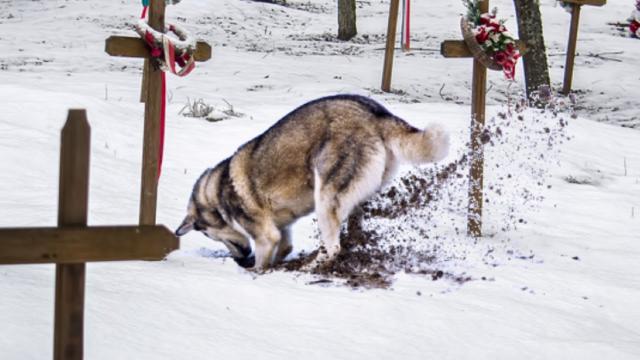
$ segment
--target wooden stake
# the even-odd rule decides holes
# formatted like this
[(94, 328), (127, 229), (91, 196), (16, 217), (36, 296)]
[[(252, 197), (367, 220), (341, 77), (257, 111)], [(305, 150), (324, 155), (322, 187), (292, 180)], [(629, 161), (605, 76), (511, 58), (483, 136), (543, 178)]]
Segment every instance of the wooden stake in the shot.
[(568, 44), (564, 78), (563, 91), (562, 91), (564, 95), (568, 95), (571, 91), (572, 85), (572, 81), (575, 57), (576, 50), (577, 44), (577, 39), (580, 15), (581, 5), (573, 4), (572, 8), (571, 19), (570, 32)]
[(390, 91), (391, 78), (392, 74), (394, 52), (397, 24), (399, 4), (399, 0), (391, 0), (389, 13), (385, 55), (383, 70), (383, 76), (381, 89), (386, 92)]
[[(470, 146), (469, 193), (467, 232), (469, 236), (478, 237), (482, 236), (483, 179), (484, 155), (484, 149), (482, 141), (482, 135), (484, 130), (485, 118), (485, 111), (487, 68), (474, 58), (473, 67), (472, 94), (471, 105)], [(447, 40), (442, 42), (441, 47), (441, 54), (446, 58), (474, 57), (464, 41), (456, 40)], [(489, 6), (489, 0), (478, 2), (480, 12), (484, 13), (488, 12)], [(517, 40), (515, 41), (521, 52), (525, 50), (524, 44)]]
[(482, 236), (482, 212), (483, 190), (483, 170), (484, 164), (483, 149), (483, 145), (481, 141), (481, 136), (484, 128), (485, 120), (486, 83), (487, 71), (486, 67), (474, 59), (472, 87), (472, 96), (471, 137), (470, 141), (471, 147), (469, 180), (468, 229), (468, 236), (478, 237)]
[[(471, 145), (469, 181), (468, 227), (467, 231), (469, 236), (478, 237), (482, 236), (482, 212), (483, 190), (483, 168), (484, 164), (483, 149), (483, 145), (481, 141), (481, 137), (485, 121), (485, 109), (487, 68), (474, 58), (473, 67), (472, 94), (471, 108), (472, 106), (471, 123), (471, 136), (470, 143)], [(489, 0), (478, 2), (480, 14), (488, 12), (489, 8)]]
[(150, 71), (149, 67), (150, 62), (151, 61), (147, 58), (144, 59), (142, 78), (141, 85), (140, 103), (146, 103), (146, 101), (148, 97), (148, 74)]
[(577, 39), (581, 7), (584, 5), (600, 7), (606, 5), (606, 0), (563, 0), (564, 2), (572, 4), (571, 21), (565, 68), (564, 80), (562, 92), (564, 95), (568, 95), (571, 91), (575, 57), (577, 44)]
[[(146, 73), (148, 86), (147, 91), (147, 98), (145, 104), (145, 113), (142, 168), (140, 212), (139, 224), (143, 225), (154, 225), (156, 220), (158, 176), (159, 160), (160, 132), (160, 117), (162, 105), (162, 81), (161, 79), (162, 71), (149, 66)], [(154, 29), (160, 32), (164, 30), (165, 0), (151, 0), (149, 10), (149, 25)]]
[[(60, 164), (58, 222), (58, 227), (77, 226), (86, 226), (87, 218), (90, 143), (90, 130), (84, 110), (70, 110), (67, 121), (62, 131), (61, 141)], [(54, 327), (54, 360), (78, 360), (83, 358), (83, 327), (85, 276), (85, 263), (77, 264), (60, 264), (56, 266), (55, 312)]]

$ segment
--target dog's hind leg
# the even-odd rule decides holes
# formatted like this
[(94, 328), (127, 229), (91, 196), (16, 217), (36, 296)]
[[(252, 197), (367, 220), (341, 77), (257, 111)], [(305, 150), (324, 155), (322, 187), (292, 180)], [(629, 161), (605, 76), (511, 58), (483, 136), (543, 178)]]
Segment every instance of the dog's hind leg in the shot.
[[(316, 190), (315, 199), (315, 209), (321, 236), (321, 242), (318, 254), (310, 267), (314, 268), (326, 262), (331, 260), (337, 256), (341, 249), (339, 237), (341, 220), (338, 216), (338, 204), (335, 192), (321, 191)], [(316, 174), (316, 187), (322, 189), (322, 183)]]
[(275, 263), (281, 262), (292, 252), (293, 248), (291, 238), (290, 229), (287, 227), (280, 229), (281, 237), (275, 257)]
[(321, 247), (317, 257), (310, 267), (314, 267), (335, 259), (341, 249), (339, 237), (341, 224), (349, 215), (353, 209), (379, 189), (382, 183), (386, 168), (387, 155), (382, 142), (369, 145), (365, 152), (344, 155), (339, 161), (332, 164), (329, 171), (315, 170), (314, 185), (314, 198), (317, 218), (321, 234)]

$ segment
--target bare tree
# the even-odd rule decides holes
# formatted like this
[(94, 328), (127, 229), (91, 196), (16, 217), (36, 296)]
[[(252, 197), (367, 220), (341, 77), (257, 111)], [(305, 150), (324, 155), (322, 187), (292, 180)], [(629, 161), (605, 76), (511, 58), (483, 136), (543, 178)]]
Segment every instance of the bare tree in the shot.
[(525, 43), (527, 49), (523, 58), (527, 95), (529, 96), (541, 86), (549, 86), (550, 82), (546, 52), (541, 15), (539, 7), (539, 0), (514, 0), (518, 25), (519, 39)]
[(356, 0), (338, 0), (338, 39), (343, 40), (348, 40), (352, 38), (357, 34), (356, 23)]

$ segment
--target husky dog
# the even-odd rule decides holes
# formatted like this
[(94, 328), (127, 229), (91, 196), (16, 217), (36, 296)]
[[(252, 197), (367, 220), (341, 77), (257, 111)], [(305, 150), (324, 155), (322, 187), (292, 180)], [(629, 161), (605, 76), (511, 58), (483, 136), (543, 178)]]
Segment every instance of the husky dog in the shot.
[[(391, 179), (398, 165), (402, 163), (417, 164), (439, 161), (447, 155), (449, 144), (448, 134), (436, 125), (421, 131), (393, 114), (380, 104), (368, 98), (354, 95), (339, 95), (318, 99), (303, 105), (287, 115), (262, 134), (241, 146), (231, 157), (204, 172), (195, 183), (188, 205), (186, 217), (175, 233), (181, 236), (192, 230), (201, 231), (209, 238), (223, 242), (239, 265), (263, 270), (285, 258), (293, 249), (288, 227), (299, 218), (315, 210), (321, 235), (321, 249), (311, 267), (333, 259), (340, 251), (339, 235), (341, 224), (355, 207), (365, 200)], [(251, 256), (250, 238), (255, 242), (255, 256)]]

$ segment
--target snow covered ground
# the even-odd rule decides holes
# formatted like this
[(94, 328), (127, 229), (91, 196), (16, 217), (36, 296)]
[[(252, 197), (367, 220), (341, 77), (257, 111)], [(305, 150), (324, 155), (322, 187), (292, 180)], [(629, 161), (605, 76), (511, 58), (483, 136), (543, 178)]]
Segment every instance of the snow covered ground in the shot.
[[(223, 248), (195, 233), (183, 238), (180, 250), (164, 261), (88, 264), (86, 307), (86, 357), (90, 359), (326, 358), (349, 359), (435, 358), (628, 359), (640, 358), (640, 264), (640, 131), (612, 125), (637, 126), (640, 102), (634, 91), (639, 78), (640, 41), (623, 37), (605, 22), (624, 20), (632, 10), (632, 1), (612, 0), (605, 8), (584, 8), (574, 83), (579, 102), (576, 119), (565, 129), (572, 140), (560, 146), (559, 165), (549, 160), (544, 202), (521, 208), (527, 221), (508, 233), (496, 232), (476, 243), (467, 238), (441, 238), (442, 246), (464, 253), (446, 269), (472, 277), (465, 284), (413, 275), (399, 275), (390, 290), (353, 290), (347, 287), (308, 285), (317, 278), (304, 274), (275, 272), (258, 277), (239, 268), (230, 260), (214, 256)], [(335, 4), (327, 0), (287, 7), (243, 1), (186, 1), (168, 9), (168, 18), (180, 22), (214, 46), (214, 57), (185, 79), (170, 78), (165, 163), (159, 191), (158, 221), (172, 228), (182, 219), (191, 186), (201, 171), (230, 155), (237, 146), (254, 137), (296, 106), (319, 96), (346, 92), (370, 95), (416, 126), (438, 121), (453, 133), (453, 159), (467, 140), (471, 68), (469, 60), (442, 59), (437, 50), (442, 39), (459, 38), (456, 16), (464, 10), (457, 1), (417, 2), (413, 6), (416, 51), (396, 56), (392, 94), (379, 94), (388, 1), (359, 2), (359, 38), (343, 44), (326, 35), (335, 32)], [(143, 108), (138, 102), (141, 60), (111, 58), (103, 52), (105, 38), (112, 34), (133, 34), (122, 26), (139, 14), (139, 1), (0, 1), (0, 227), (56, 225), (59, 132), (69, 107), (86, 107), (92, 128), (92, 156), (89, 224), (134, 224), (137, 219)], [(44, 266), (0, 266), (0, 359), (38, 359), (51, 357), (54, 267)], [(554, 85), (561, 83), (569, 15), (548, 0), (542, 6)], [(242, 115), (215, 123), (178, 115), (188, 99), (199, 99), (223, 109), (229, 104)], [(314, 248), (312, 218), (305, 218), (294, 227), (295, 250)], [(501, 111), (508, 84), (492, 72), (489, 116)], [(494, 1), (510, 26), (515, 31), (511, 1)], [(499, 228), (501, 217), (488, 207), (486, 223)], [(495, 262), (482, 261), (488, 249), (496, 249)], [(437, 229), (435, 233), (448, 234), (451, 229)]]

